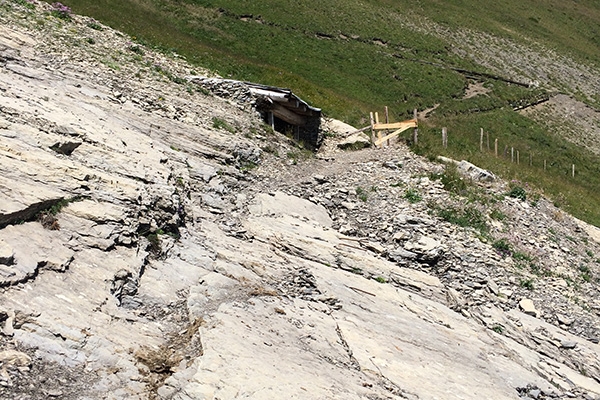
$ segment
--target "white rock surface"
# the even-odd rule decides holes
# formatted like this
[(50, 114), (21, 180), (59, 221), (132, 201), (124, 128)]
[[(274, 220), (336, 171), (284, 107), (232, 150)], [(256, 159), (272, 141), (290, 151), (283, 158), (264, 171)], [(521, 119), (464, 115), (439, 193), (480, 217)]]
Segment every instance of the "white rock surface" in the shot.
[[(274, 154), (295, 151), (286, 141), (261, 130), (262, 123), (248, 105), (204, 95), (190, 83), (178, 85), (147, 65), (158, 65), (174, 77), (190, 75), (190, 66), (144, 48), (144, 55), (131, 51), (131, 42), (108, 28), (91, 29), (92, 20), (74, 15), (70, 23), (48, 16), (48, 5), (0, 4), (0, 92), (0, 398), (123, 399), (466, 399), (591, 398), (600, 396), (600, 348), (595, 342), (598, 303), (594, 286), (572, 265), (586, 265), (595, 274), (590, 254), (600, 254), (593, 240), (582, 246), (584, 235), (566, 215), (561, 222), (553, 220), (556, 210), (547, 202), (525, 208), (518, 202), (498, 201), (508, 216), (493, 234), (503, 235), (502, 226), (513, 226), (517, 236), (532, 240), (505, 239), (527, 254), (540, 254), (534, 265), (518, 266), (511, 255), (500, 254), (472, 231), (448, 224), (429, 210), (425, 201), (410, 204), (404, 197), (405, 187), (415, 187), (424, 198), (444, 205), (466, 201), (447, 194), (439, 182), (421, 177), (440, 169), (399, 146), (380, 151), (334, 152), (294, 164)], [(236, 127), (235, 134), (212, 129), (215, 116)], [(59, 153), (51, 148), (57, 143), (82, 143)], [(524, 287), (527, 280), (535, 280), (534, 291)], [(526, 293), (530, 303), (517, 306)]]

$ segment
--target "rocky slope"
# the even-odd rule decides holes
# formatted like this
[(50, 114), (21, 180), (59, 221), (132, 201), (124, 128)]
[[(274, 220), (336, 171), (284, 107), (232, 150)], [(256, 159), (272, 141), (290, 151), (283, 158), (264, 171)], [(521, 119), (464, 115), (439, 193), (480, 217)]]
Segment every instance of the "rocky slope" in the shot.
[[(448, 184), (451, 168), (415, 156), (399, 142), (383, 150), (342, 151), (337, 149), (334, 123), (327, 142), (316, 156), (309, 156), (287, 139), (267, 130), (248, 104), (223, 99), (184, 79), (199, 74), (174, 55), (158, 54), (133, 43), (126, 37), (85, 17), (57, 18), (47, 4), (0, 0), (0, 322), (0, 397), (10, 399), (289, 399), (437, 399), (600, 398), (600, 373), (597, 274), (600, 252), (598, 230), (568, 216), (543, 199), (525, 200), (505, 195), (509, 184), (471, 182), (458, 192)], [(468, 214), (471, 228), (446, 222)]]

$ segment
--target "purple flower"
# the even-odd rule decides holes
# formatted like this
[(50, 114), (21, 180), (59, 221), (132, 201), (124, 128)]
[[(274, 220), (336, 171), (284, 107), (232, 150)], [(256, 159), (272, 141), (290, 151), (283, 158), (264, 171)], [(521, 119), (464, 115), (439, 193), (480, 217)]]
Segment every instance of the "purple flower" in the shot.
[(52, 4), (52, 9), (51, 13), (55, 16), (62, 19), (69, 20), (70, 20), (71, 16), (70, 16), (72, 11), (71, 8), (59, 2), (56, 2)]

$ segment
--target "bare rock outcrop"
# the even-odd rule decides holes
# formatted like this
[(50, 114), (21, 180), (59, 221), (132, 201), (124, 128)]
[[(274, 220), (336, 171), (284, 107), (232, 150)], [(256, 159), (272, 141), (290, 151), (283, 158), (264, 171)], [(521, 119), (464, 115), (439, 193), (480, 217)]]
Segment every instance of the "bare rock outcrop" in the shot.
[[(505, 182), (472, 183), (479, 196), (495, 200), (493, 213), (478, 203), (469, 213), (480, 216), (486, 234), (450, 223), (439, 210), (463, 210), (465, 198), (448, 192), (437, 177), (445, 168), (412, 154), (400, 142), (389, 148), (344, 152), (334, 147), (307, 159), (282, 156), (298, 151), (287, 139), (262, 130), (262, 121), (233, 102), (207, 95), (179, 78), (190, 74), (190, 67), (178, 57), (152, 52), (90, 19), (74, 15), (69, 22), (49, 15), (50, 4), (0, 1), (0, 346), (0, 397), (14, 399), (273, 399), (277, 398), (412, 399), (501, 399), (600, 398), (600, 377), (597, 266), (600, 247), (578, 223), (541, 197), (535, 204), (507, 196)], [(215, 117), (228, 122), (231, 130), (215, 128)]]

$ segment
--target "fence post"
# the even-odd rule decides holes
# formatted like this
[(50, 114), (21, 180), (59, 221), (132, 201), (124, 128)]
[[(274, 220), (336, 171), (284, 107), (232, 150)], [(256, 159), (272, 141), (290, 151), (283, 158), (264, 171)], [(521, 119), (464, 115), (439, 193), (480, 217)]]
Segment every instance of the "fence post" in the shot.
[(488, 153), (490, 150), (490, 141), (489, 132), (486, 132), (487, 147)]
[(447, 148), (448, 144), (447, 129), (448, 128), (444, 127), (442, 129), (442, 144), (444, 148)]
[[(375, 124), (379, 124), (379, 119), (378, 112), (375, 112)], [(377, 132), (377, 136), (378, 140), (381, 139), (382, 135), (382, 131), (378, 129)], [(383, 147), (383, 145), (380, 146)]]
[(373, 144), (374, 140), (374, 117), (373, 112), (370, 112), (370, 116), (371, 130), (371, 141)]
[(484, 131), (483, 133), (483, 128), (480, 128), (480, 152), (483, 152), (483, 137)]
[(546, 171), (547, 167), (547, 162), (548, 161), (544, 160), (544, 171)]
[(519, 158), (519, 152), (517, 149), (516, 153), (516, 157), (517, 165), (520, 163)]
[(498, 156), (498, 139), (496, 138), (494, 143), (495, 149), (495, 155), (497, 159)]
[(515, 148), (511, 147), (511, 163), (514, 163), (514, 149)]
[[(419, 128), (415, 127), (413, 133), (413, 141), (414, 145), (418, 144), (418, 129)], [(417, 110), (415, 107), (413, 114), (414, 120), (417, 120)]]
[(572, 164), (572, 176), (574, 179), (575, 175), (575, 164)]
[[(385, 123), (387, 124), (389, 123), (389, 119), (388, 106), (385, 106)], [(390, 144), (390, 139), (388, 139), (386, 144), (387, 144), (388, 147)], [(386, 130), (386, 136), (389, 131)]]

